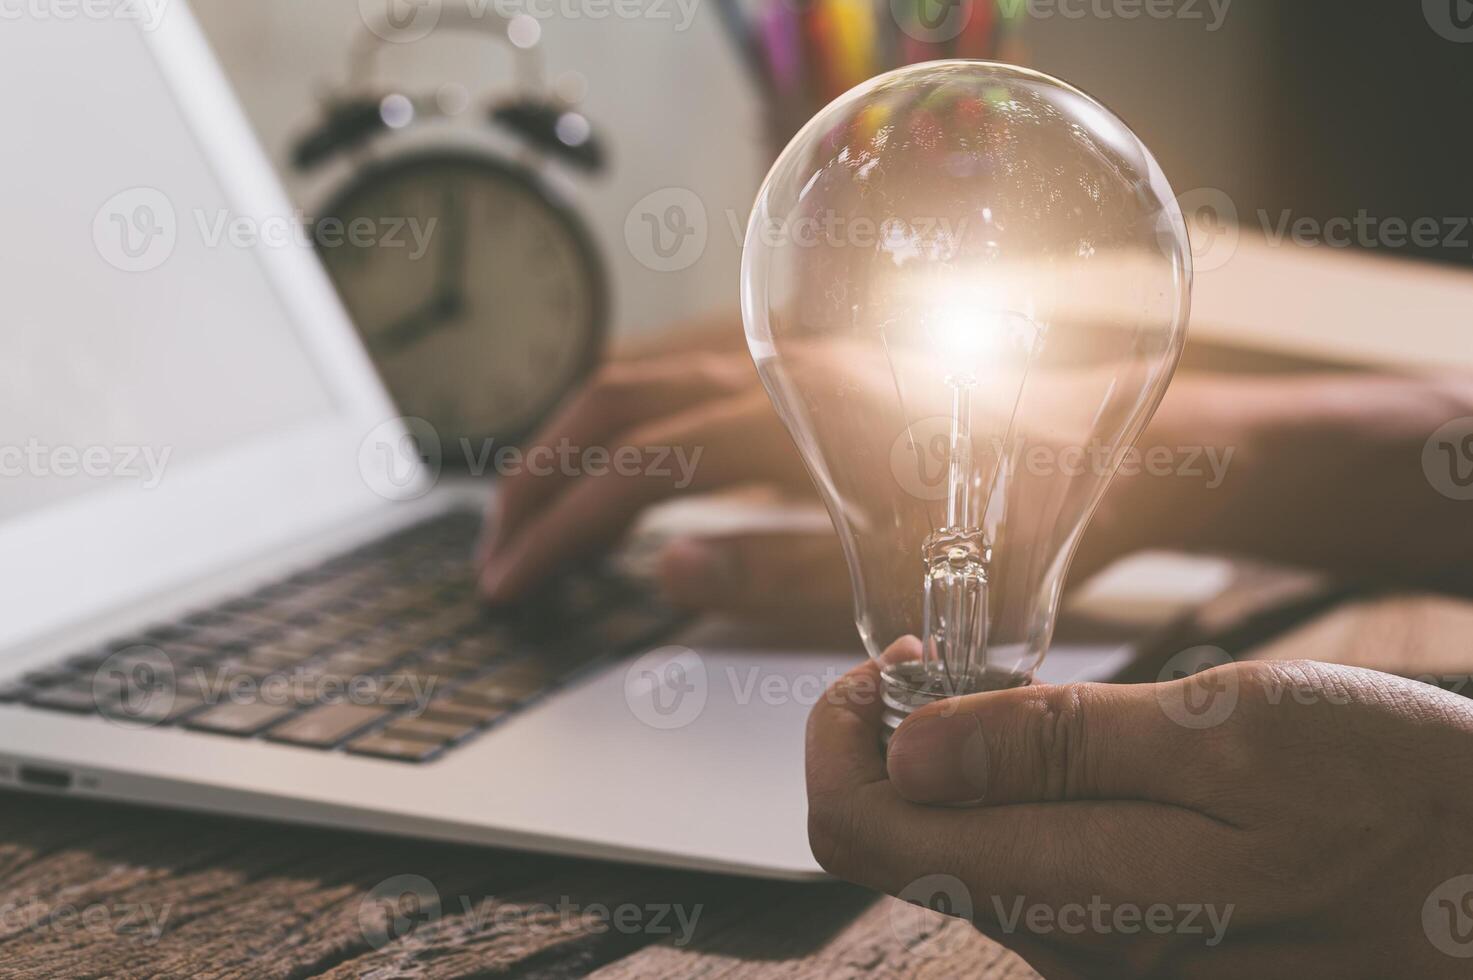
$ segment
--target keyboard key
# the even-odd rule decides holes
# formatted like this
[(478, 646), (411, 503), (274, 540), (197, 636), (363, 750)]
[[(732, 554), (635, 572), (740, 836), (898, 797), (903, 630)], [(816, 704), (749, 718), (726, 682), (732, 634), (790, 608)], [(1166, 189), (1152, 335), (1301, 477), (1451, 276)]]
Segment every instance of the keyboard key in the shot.
[(486, 686), (463, 686), (454, 691), (454, 700), (459, 703), (506, 710), (517, 703), (516, 697), (510, 697), (507, 691), (495, 685)]
[(274, 588), (269, 594), (257, 593), (258, 598), (266, 599), (266, 603), (256, 613), (277, 620), (289, 619), (300, 613), (320, 614), (326, 606), (341, 600), (344, 594), (343, 590), (352, 586), (345, 581), (336, 589), (328, 587), (305, 587), (283, 584), (278, 590)]
[(334, 652), (333, 656), (350, 656), (359, 661), (370, 664), (375, 668), (382, 668), (402, 659), (409, 651), (396, 639), (370, 636), (359, 641), (343, 645)]
[(94, 693), (105, 699), (111, 700), (133, 693), (134, 687), (163, 687), (163, 684), (132, 685), (128, 676), (118, 671), (81, 672), (76, 681), (77, 685), (88, 684)]
[(388, 709), (372, 705), (337, 703), (314, 707), (272, 729), (267, 736), (271, 740), (322, 748), (332, 747), (354, 733), (387, 716)]
[(387, 737), (419, 740), (440, 744), (456, 741), (477, 730), (479, 726), (475, 723), (457, 722), (422, 716), (395, 721), (385, 728), (384, 733)]
[(416, 667), (450, 678), (465, 676), (479, 672), (486, 667), (484, 663), (450, 651), (438, 651), (426, 655), (415, 661)]
[(184, 723), (187, 728), (222, 734), (245, 736), (254, 735), (280, 720), (293, 711), (294, 706), (276, 705), (258, 701), (222, 704), (211, 707), (192, 716)]
[(252, 662), (266, 664), (277, 667), (293, 666), (302, 662), (314, 655), (323, 645), (302, 634), (292, 634), (282, 638), (254, 647), (248, 656)]
[(21, 679), (24, 683), (34, 686), (44, 686), (57, 684), (75, 677), (74, 672), (68, 669), (55, 667), (30, 671), (23, 675)]
[(372, 679), (371, 688), (373, 692), (372, 700), (384, 705), (400, 705), (423, 704), (449, 686), (452, 682), (447, 677), (413, 667), (404, 669), (397, 669)]
[(217, 669), (203, 666), (195, 666), (174, 674), (173, 687), (176, 694), (193, 696), (215, 691), (223, 691), (228, 678)]
[(450, 632), (434, 620), (402, 625), (394, 631), (393, 636), (407, 649), (418, 652), (424, 651), (450, 638)]
[[(240, 654), (238, 648), (223, 648), (209, 647), (186, 642), (175, 641), (159, 644), (159, 649), (175, 669), (182, 672), (189, 667), (197, 665), (207, 665), (217, 662), (224, 656)], [(158, 663), (158, 655), (155, 651), (151, 656), (154, 663)]]
[(278, 672), (287, 672), (301, 665), (311, 659), (311, 655), (296, 651), (286, 653), (276, 650), (270, 650), (264, 654), (259, 650), (254, 650), (239, 661), (246, 672), (261, 676)]
[(219, 656), (219, 652), (211, 648), (175, 641), (158, 644), (138, 644), (121, 648), (109, 656), (103, 663), (111, 670), (127, 670), (135, 668), (145, 671), (184, 670), (187, 665), (197, 663), (207, 663)]
[(542, 691), (554, 680), (545, 666), (531, 665), (517, 665), (499, 670), (489, 676), (464, 684), (455, 693), (463, 700), (478, 701), (493, 705), (507, 705), (516, 703)]
[(105, 661), (108, 657), (110, 652), (108, 648), (98, 650), (69, 657), (63, 662), (66, 667), (81, 671), (94, 669)]
[(141, 717), (148, 722), (156, 724), (171, 724), (204, 707), (207, 703), (201, 695), (178, 693), (171, 699), (160, 698), (155, 700), (142, 712)]
[(440, 722), (483, 725), (506, 714), (508, 709), (501, 706), (458, 701), (452, 696), (432, 701), (429, 706), (419, 717)]
[(461, 637), (451, 643), (447, 649), (460, 657), (484, 663), (513, 652), (514, 644), (505, 631), (482, 630)]
[(0, 703), (9, 703), (24, 699), (32, 691), (29, 686), (19, 682), (9, 682), (0, 685)]
[(168, 725), (176, 722), (205, 705), (205, 700), (200, 695), (159, 693), (142, 698), (125, 698), (104, 707), (100, 710), (104, 716), (122, 723), (144, 727), (152, 725)]
[(257, 682), (274, 673), (278, 673), (280, 669), (242, 655), (228, 658), (216, 665), (214, 670), (219, 680), (226, 684), (244, 684), (249, 682), (237, 678), (249, 678), (251, 682)]
[(237, 649), (247, 644), (253, 631), (251, 627), (231, 622), (200, 627), (190, 631), (183, 639), (185, 643), (208, 650)]
[(91, 713), (99, 708), (99, 699), (91, 683), (82, 681), (74, 681), (38, 690), (29, 696), (28, 702), (34, 706), (76, 713)]
[(318, 649), (328, 648), (353, 641), (363, 636), (365, 631), (364, 625), (358, 622), (332, 619), (318, 622), (305, 627), (302, 631), (303, 639)]
[(357, 633), (366, 634), (374, 630), (382, 629), (388, 621), (389, 611), (379, 608), (371, 603), (360, 604), (356, 603), (341, 602), (328, 609), (319, 610), (320, 618), (311, 628), (326, 630), (330, 626), (341, 634), (339, 640), (345, 640)]
[(383, 734), (376, 733), (360, 737), (348, 743), (345, 747), (347, 752), (389, 759), (418, 762), (424, 761), (438, 754), (443, 746), (434, 743), (412, 739), (393, 738)]
[(347, 677), (362, 676), (371, 676), (387, 668), (383, 663), (375, 660), (362, 658), (352, 652), (331, 655), (324, 660), (322, 666), (325, 673)]

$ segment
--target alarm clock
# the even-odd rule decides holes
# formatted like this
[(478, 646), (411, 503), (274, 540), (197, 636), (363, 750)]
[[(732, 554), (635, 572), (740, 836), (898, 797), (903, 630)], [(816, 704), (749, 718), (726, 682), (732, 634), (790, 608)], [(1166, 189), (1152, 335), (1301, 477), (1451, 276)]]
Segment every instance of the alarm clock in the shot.
[(400, 133), (423, 120), (447, 114), (443, 97), (423, 97), (367, 86), (376, 52), (392, 32), (369, 25), (350, 51), (349, 84), (325, 100), (322, 121), (296, 143), (292, 162), (304, 171), (342, 154), (352, 155), (353, 171), (320, 208), (313, 237), (324, 265), (400, 413), (429, 422), (440, 438), (445, 464), (475, 465), (489, 446), (518, 441), (529, 433), (598, 361), (605, 332), (609, 297), (603, 267), (586, 225), (541, 172), (552, 161), (586, 174), (603, 169), (603, 152), (586, 118), (565, 101), (544, 93), (536, 47), (539, 25), (526, 14), (507, 19), (489, 10), (456, 22), (446, 8), (440, 27), (484, 30), (508, 43), (517, 56), (518, 92), (487, 105), (485, 122), (512, 136), (521, 152), (512, 158), (480, 145), (411, 146)]

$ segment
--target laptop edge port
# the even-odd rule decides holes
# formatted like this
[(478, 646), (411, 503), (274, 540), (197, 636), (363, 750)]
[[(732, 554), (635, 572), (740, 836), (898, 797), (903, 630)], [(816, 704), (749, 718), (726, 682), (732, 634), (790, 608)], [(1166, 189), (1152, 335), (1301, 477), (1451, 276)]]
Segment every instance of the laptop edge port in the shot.
[(22, 764), (18, 770), (18, 777), (20, 784), (58, 790), (66, 790), (72, 788), (73, 776), (69, 771)]

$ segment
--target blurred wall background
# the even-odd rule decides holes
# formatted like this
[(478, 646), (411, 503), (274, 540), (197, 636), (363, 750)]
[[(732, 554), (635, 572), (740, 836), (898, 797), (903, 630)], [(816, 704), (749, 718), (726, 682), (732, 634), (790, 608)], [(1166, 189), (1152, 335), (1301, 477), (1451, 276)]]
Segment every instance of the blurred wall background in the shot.
[[(564, 84), (587, 82), (582, 107), (610, 145), (610, 172), (593, 180), (574, 178), (558, 181), (592, 227), (609, 267), (614, 291), (613, 328), (621, 332), (639, 331), (707, 311), (735, 308), (740, 232), (770, 155), (762, 136), (761, 108), (724, 36), (713, 0), (685, 0), (693, 15), (683, 31), (681, 7), (667, 1), (668, 19), (560, 17), (541, 20), (550, 76)], [(1209, 185), (1239, 198), (1271, 176), (1272, 162), (1261, 138), (1272, 117), (1276, 76), (1269, 57), (1276, 4), (1245, 0), (1229, 3), (1219, 20), (1204, 0), (1194, 5), (1201, 17), (1150, 18), (1035, 16), (1024, 27), (1033, 66), (1067, 79), (1102, 99), (1124, 117), (1155, 151), (1178, 192)], [(298, 204), (310, 217), (345, 171), (300, 175), (287, 166), (291, 141), (317, 117), (317, 96), (344, 79), (346, 48), (362, 24), (358, 0), (193, 0), (196, 10), (261, 139)], [(669, 187), (689, 188), (706, 210), (707, 242), (699, 261), (677, 272), (647, 269), (624, 243), (624, 224), (632, 206), (650, 192)], [(385, 46), (383, 75), (431, 92), (441, 82), (460, 81), (474, 93), (510, 80), (510, 54), (480, 38), (438, 31), (420, 42)]]
[[(668, 20), (564, 19), (543, 21), (543, 45), (551, 78), (576, 85), (575, 72), (587, 80), (582, 108), (608, 144), (612, 164), (604, 175), (589, 179), (555, 172), (557, 182), (589, 224), (607, 262), (614, 293), (613, 328), (635, 331), (690, 314), (735, 304), (739, 245), (727, 228), (726, 208), (744, 217), (765, 167), (759, 143), (760, 110), (721, 34), (714, 8), (705, 0), (696, 0), (694, 19), (684, 32)], [(193, 0), (193, 5), (269, 155), (277, 165), (295, 202), (312, 216), (342, 171), (302, 176), (287, 166), (291, 141), (318, 116), (317, 94), (344, 80), (349, 42), (362, 28), (358, 0)], [(511, 49), (473, 35), (437, 31), (419, 42), (385, 45), (382, 77), (411, 83), (417, 91), (431, 92), (443, 81), (461, 81), (474, 95), (511, 80)], [(711, 229), (701, 259), (680, 272), (656, 272), (641, 265), (624, 244), (624, 221), (632, 205), (651, 192), (666, 187), (688, 188), (704, 201)], [(678, 19), (677, 6), (665, 4)]]

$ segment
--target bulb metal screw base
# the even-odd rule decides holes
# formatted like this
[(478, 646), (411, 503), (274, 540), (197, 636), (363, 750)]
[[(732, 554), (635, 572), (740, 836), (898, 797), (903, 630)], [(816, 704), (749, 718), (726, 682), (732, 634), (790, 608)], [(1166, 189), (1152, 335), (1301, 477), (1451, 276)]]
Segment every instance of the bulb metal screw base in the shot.
[(882, 673), (882, 700), (884, 708), (882, 714), (882, 740), (887, 744), (892, 733), (914, 711), (945, 696), (934, 692), (934, 682), (929, 678), (923, 665), (918, 662), (910, 662), (887, 667)]
[(887, 746), (894, 731), (913, 712), (934, 702), (957, 696), (1027, 686), (1033, 682), (1029, 675), (996, 669), (977, 670), (957, 684), (951, 682), (933, 666), (929, 668), (919, 660), (884, 666), (881, 694), (883, 704), (881, 742)]

